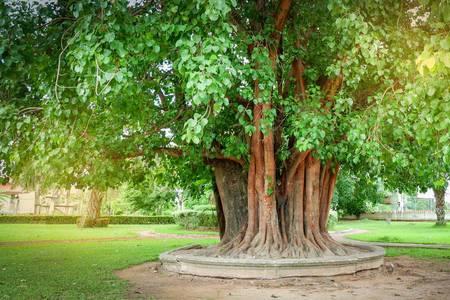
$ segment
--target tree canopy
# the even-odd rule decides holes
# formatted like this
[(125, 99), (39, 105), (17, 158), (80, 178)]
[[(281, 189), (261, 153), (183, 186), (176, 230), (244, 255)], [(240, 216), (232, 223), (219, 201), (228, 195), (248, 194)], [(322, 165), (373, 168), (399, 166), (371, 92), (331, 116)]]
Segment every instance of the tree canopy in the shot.
[[(386, 174), (385, 179), (395, 178), (396, 165), (402, 165), (410, 175), (419, 168), (407, 162), (417, 158), (427, 157), (420, 166), (431, 170), (449, 160), (449, 59), (450, 2), (446, 1), (418, 0), (405, 1), (291, 0), (269, 1), (200, 0), (190, 1), (93, 1), (32, 4), (1, 3), (0, 83), (2, 140), (0, 152), (12, 177), (27, 173), (42, 174), (56, 182), (103, 186), (112, 185), (133, 173), (135, 159), (149, 168), (159, 155), (188, 183), (194, 167), (207, 177), (204, 165), (224, 162), (236, 164), (247, 175), (247, 190), (232, 186), (248, 199), (248, 231), (270, 229), (276, 239), (291, 240), (284, 228), (284, 215), (291, 216), (298, 200), (304, 204), (292, 222), (314, 224), (311, 231), (317, 242), (315, 249), (329, 250), (314, 229), (325, 224), (339, 165), (368, 174)], [(219, 180), (217, 171), (215, 177), (222, 198), (228, 195), (226, 181)], [(257, 218), (253, 211), (258, 209), (266, 221)], [(261, 239), (265, 250), (272, 239)], [(240, 248), (245, 250), (249, 244), (245, 237)], [(276, 241), (275, 249), (285, 247)], [(436, 161), (430, 154), (440, 156)], [(236, 167), (221, 165), (232, 170)]]
[[(341, 162), (354, 165), (363, 161), (366, 167), (379, 165), (385, 143), (381, 123), (414, 123), (417, 128), (405, 132), (395, 124), (392, 137), (409, 143), (405, 135), (430, 143), (433, 135), (430, 130), (441, 129), (437, 142), (441, 143), (440, 152), (448, 157), (448, 79), (449, 66), (448, 3), (440, 1), (370, 1), (362, 3), (347, 1), (298, 1), (290, 11), (291, 17), (282, 33), (282, 53), (277, 60), (280, 72), (274, 77), (268, 50), (262, 47), (273, 33), (271, 13), (279, 4), (275, 1), (261, 1), (262, 13), (256, 12), (254, 3), (226, 1), (145, 1), (134, 6), (125, 1), (85, 1), (31, 6), (2, 3), (1, 83), (3, 132), (2, 153), (6, 155), (11, 147), (20, 151), (7, 166), (22, 171), (31, 155), (42, 159), (44, 164), (34, 168), (48, 171), (49, 162), (63, 159), (66, 163), (57, 169), (59, 173), (69, 177), (83, 171), (66, 166), (87, 165), (82, 159), (106, 161), (138, 154), (151, 157), (158, 152), (179, 155), (174, 149), (183, 149), (183, 156), (195, 151), (213, 157), (228, 156), (245, 162), (248, 158), (248, 137), (253, 132), (251, 103), (266, 102), (269, 96), (276, 105), (263, 120), (263, 127), (276, 123), (282, 126), (279, 139), (278, 160), (283, 161), (288, 155), (290, 140), (295, 139), (295, 147), (301, 150), (315, 149), (322, 158), (336, 157)], [(261, 30), (253, 20), (258, 16), (270, 24)], [(257, 78), (260, 94), (255, 98), (252, 84)], [(306, 101), (293, 101), (295, 93), (300, 93)], [(294, 88), (294, 80), (303, 80), (302, 88)], [(277, 111), (283, 111), (283, 121), (276, 121)], [(334, 100), (321, 104), (325, 93)], [(112, 169), (111, 163), (94, 169)], [(299, 63), (301, 78), (298, 73), (295, 63)]]

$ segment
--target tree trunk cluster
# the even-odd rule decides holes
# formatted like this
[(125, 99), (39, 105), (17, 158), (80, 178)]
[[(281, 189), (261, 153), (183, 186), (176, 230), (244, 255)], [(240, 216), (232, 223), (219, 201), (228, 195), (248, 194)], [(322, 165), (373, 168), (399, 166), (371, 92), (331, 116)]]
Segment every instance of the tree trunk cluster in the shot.
[[(277, 108), (277, 116), (273, 125), (263, 131), (261, 126), (263, 119), (269, 119), (274, 104), (271, 96), (262, 103), (251, 103), (253, 110), (253, 125), (255, 129), (249, 142), (250, 158), (246, 179), (242, 177), (243, 167), (238, 164), (228, 167), (215, 165), (215, 175), (217, 187), (220, 197), (218, 204), (219, 217), (222, 213), (222, 240), (217, 250), (219, 255), (259, 257), (314, 257), (332, 255), (344, 255), (352, 251), (333, 240), (327, 232), (327, 221), (339, 166), (333, 161), (322, 162), (316, 158), (311, 150), (300, 152), (291, 147), (291, 154), (289, 159), (277, 165), (276, 153), (280, 144), (284, 116), (282, 108)], [(295, 98), (299, 101), (306, 100), (305, 81), (303, 77), (304, 66), (300, 58), (295, 58), (292, 63), (291, 75), (284, 83), (280, 81), (280, 71), (277, 66), (278, 56), (282, 52), (281, 37), (291, 6), (291, 0), (282, 0), (274, 19), (274, 30), (270, 37), (271, 41), (258, 45), (267, 48), (274, 73), (278, 77), (278, 95), (287, 95), (291, 81), (294, 85)], [(326, 79), (322, 86), (324, 96), (322, 102), (324, 110), (329, 113), (329, 106), (324, 105), (332, 100), (342, 83), (342, 76)], [(260, 99), (259, 83), (257, 78), (254, 82), (254, 99)], [(264, 24), (256, 24), (254, 28), (263, 28)], [(249, 52), (253, 51), (255, 45), (250, 45)], [(300, 48), (300, 39), (296, 45)], [(257, 63), (254, 69), (259, 69)], [(247, 209), (241, 207), (245, 204)]]
[[(298, 153), (291, 160), (290, 167), (277, 179), (264, 171), (264, 152), (254, 149), (246, 181), (243, 177), (243, 168), (238, 164), (230, 162), (223, 163), (219, 166), (214, 165), (217, 188), (219, 192), (219, 221), (222, 216), (224, 230), (218, 250), (219, 254), (227, 256), (248, 257), (294, 257), (303, 258), (336, 255), (344, 255), (352, 251), (333, 240), (327, 232), (328, 215), (336, 181), (338, 166), (332, 166), (330, 162), (324, 164), (314, 157), (310, 151)], [(258, 147), (262, 150), (264, 144), (261, 140)], [(265, 159), (271, 159), (273, 164), (273, 156), (269, 156)], [(247, 205), (246, 210), (242, 205)]]

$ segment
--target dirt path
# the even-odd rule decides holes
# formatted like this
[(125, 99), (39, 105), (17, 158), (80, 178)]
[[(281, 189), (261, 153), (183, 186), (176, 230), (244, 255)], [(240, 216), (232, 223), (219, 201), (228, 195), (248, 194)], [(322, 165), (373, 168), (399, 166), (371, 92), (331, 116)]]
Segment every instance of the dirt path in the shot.
[(181, 299), (185, 300), (202, 299), (284, 299), (362, 299), (366, 300), (391, 299), (450, 299), (450, 262), (417, 260), (407, 257), (398, 257), (394, 258), (386, 258), (385, 268), (378, 270), (360, 272), (354, 275), (348, 275), (332, 277), (300, 278), (277, 280), (238, 280), (205, 278), (167, 273), (159, 270), (160, 263), (147, 263), (115, 272), (121, 278), (127, 280), (131, 283), (127, 297), (131, 299)]

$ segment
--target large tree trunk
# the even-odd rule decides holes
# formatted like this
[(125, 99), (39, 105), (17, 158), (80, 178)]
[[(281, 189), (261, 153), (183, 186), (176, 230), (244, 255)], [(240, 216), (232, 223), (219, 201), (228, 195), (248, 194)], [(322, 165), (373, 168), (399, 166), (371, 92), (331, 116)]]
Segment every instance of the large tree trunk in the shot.
[(104, 225), (100, 217), (101, 212), (101, 208), (104, 197), (104, 192), (100, 191), (96, 189), (92, 189), (91, 191), (89, 200), (86, 209), (85, 215), (81, 217), (78, 225), (81, 227), (89, 227), (104, 226)]
[[(272, 94), (267, 95), (267, 84), (260, 85), (266, 78), (254, 79), (254, 101), (248, 103), (253, 106), (253, 122), (254, 130), (249, 144), (250, 150), (250, 160), (248, 168), (247, 191), (247, 221), (237, 235), (224, 235), (224, 239), (218, 248), (216, 254), (243, 257), (310, 257), (344, 255), (352, 251), (334, 241), (327, 232), (327, 220), (339, 166), (333, 161), (322, 162), (314, 157), (313, 151), (309, 150), (301, 153), (294, 149), (295, 141), (289, 142), (291, 154), (289, 159), (277, 164), (277, 152), (281, 144), (283, 134), (282, 130), (285, 117), (282, 107), (278, 106), (274, 99), (280, 96), (285, 97), (289, 96), (289, 83), (293, 77), (295, 99), (299, 101), (305, 100), (307, 96), (303, 75), (304, 67), (299, 57), (293, 60), (292, 75), (281, 82), (282, 72), (278, 67), (278, 58), (282, 50), (281, 40), (283, 31), (292, 4), (292, 0), (280, 0), (278, 10), (274, 18), (274, 29), (266, 42), (249, 45), (249, 56), (256, 47), (265, 47), (268, 52), (273, 73), (278, 84), (272, 86)], [(335, 78), (328, 78), (321, 87), (324, 95), (321, 102), (323, 113), (331, 113), (330, 109), (335, 95), (342, 83), (342, 75)], [(221, 195), (222, 205), (225, 216), (232, 215), (235, 211), (229, 212), (226, 204), (229, 198)], [(261, 30), (266, 25), (257, 18), (252, 21), (255, 28)], [(262, 1), (257, 1), (257, 11), (264, 11), (266, 4)], [(255, 71), (268, 66), (263, 66), (263, 62), (254, 62)], [(264, 94), (260, 92), (260, 86), (266, 86)], [(268, 120), (274, 120), (273, 124), (268, 124)], [(296, 46), (300, 48), (300, 39)], [(220, 185), (229, 185), (228, 181)], [(272, 118), (275, 110), (276, 117)], [(218, 176), (216, 171), (216, 181)]]
[(435, 211), (437, 219), (436, 224), (439, 225), (444, 225), (446, 224), (445, 215), (445, 188), (438, 189), (434, 188), (433, 190), (434, 192), (436, 204), (435, 209)]
[(262, 173), (257, 166), (262, 163), (263, 157), (252, 158), (248, 175), (248, 202), (248, 214), (246, 226), (231, 240), (229, 235), (219, 246), (219, 253), (229, 256), (254, 257), (296, 257), (303, 258), (323, 256), (344, 255), (352, 251), (333, 240), (328, 233), (327, 228), (328, 215), (336, 181), (338, 167), (333, 165), (329, 162), (324, 164), (314, 158), (311, 152), (298, 153), (290, 160), (289, 167), (277, 180), (277, 186), (271, 183), (276, 181), (268, 177), (267, 173)]
[(212, 163), (214, 169), (215, 183), (216, 184), (215, 191), (216, 206), (217, 210), (221, 240), (222, 244), (229, 241), (238, 234), (245, 223), (247, 219), (247, 195), (246, 191), (247, 185), (247, 181), (246, 174), (238, 163), (232, 161), (222, 160), (214, 160)]

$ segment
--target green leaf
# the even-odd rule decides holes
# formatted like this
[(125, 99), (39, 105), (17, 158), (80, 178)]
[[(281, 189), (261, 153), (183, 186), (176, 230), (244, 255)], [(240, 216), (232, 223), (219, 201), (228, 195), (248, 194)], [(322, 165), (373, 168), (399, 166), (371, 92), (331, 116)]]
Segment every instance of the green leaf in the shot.
[(427, 68), (431, 70), (434, 66), (436, 62), (436, 61), (435, 57), (431, 57), (427, 59), (425, 59), (422, 63), (423, 65), (427, 67)]
[(445, 50), (450, 50), (450, 36), (445, 38), (440, 41), (440, 47), (444, 49)]
[(115, 33), (113, 32), (108, 32), (105, 36), (105, 41), (110, 42), (112, 42), (115, 38)]
[(450, 68), (450, 53), (446, 53), (442, 55), (440, 59), (441, 59), (441, 60), (447, 68)]

